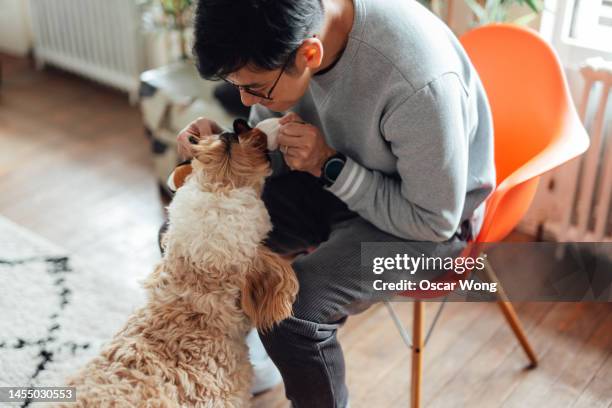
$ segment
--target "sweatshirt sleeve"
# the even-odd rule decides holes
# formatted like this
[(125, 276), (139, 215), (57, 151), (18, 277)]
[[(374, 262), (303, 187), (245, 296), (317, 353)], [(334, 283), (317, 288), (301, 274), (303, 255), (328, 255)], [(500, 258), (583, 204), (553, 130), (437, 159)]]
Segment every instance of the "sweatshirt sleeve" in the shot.
[(441, 75), (413, 93), (410, 97), (385, 116), (381, 125), (384, 136), (397, 160), (397, 177), (392, 176), (366, 168), (355, 160), (349, 158), (335, 183), (328, 189), (345, 202), (353, 210), (382, 230), (405, 239), (424, 241), (443, 241), (451, 238), (458, 229), (466, 195), (468, 171), (468, 149), (470, 126), (467, 111), (469, 95), (458, 75), (449, 72)]
[[(248, 122), (251, 127), (255, 127), (262, 120), (274, 117), (280, 117), (281, 115), (270, 110), (258, 104), (252, 106), (250, 113)], [(290, 171), (290, 169), (285, 162), (282, 154), (279, 149), (269, 152), (270, 162), (271, 162), (272, 174), (270, 177), (275, 177), (286, 173)]]

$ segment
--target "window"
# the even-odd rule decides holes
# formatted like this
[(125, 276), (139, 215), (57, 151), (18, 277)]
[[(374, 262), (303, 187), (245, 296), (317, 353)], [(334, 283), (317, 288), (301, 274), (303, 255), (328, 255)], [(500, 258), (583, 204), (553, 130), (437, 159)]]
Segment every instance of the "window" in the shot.
[(588, 58), (601, 57), (608, 60), (612, 60), (612, 0), (545, 0), (540, 29), (542, 36), (550, 42), (558, 53), (565, 67), (575, 69)]
[(612, 51), (612, 0), (575, 0), (572, 12), (572, 19), (569, 36), (572, 39), (576, 40), (577, 43), (594, 48), (599, 48), (605, 51)]

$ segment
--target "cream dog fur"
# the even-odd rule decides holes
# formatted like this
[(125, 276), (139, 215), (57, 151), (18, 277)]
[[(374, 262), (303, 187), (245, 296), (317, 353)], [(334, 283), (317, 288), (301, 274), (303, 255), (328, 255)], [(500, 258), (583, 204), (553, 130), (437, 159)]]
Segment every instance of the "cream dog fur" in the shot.
[(64, 404), (65, 407), (244, 407), (249, 406), (251, 371), (245, 337), (252, 323), (264, 331), (289, 316), (297, 291), (297, 281), (289, 263), (261, 244), (272, 227), (267, 211), (260, 197), (265, 177), (270, 173), (266, 152), (266, 135), (260, 131), (246, 128), (238, 137), (239, 142), (212, 137), (201, 140), (194, 147), (193, 171), (183, 187), (179, 188), (169, 208), (169, 228), (163, 239), (165, 253), (161, 262), (144, 283), (148, 298), (146, 305), (134, 313), (123, 328), (101, 352), (66, 384), (77, 388), (77, 403)]

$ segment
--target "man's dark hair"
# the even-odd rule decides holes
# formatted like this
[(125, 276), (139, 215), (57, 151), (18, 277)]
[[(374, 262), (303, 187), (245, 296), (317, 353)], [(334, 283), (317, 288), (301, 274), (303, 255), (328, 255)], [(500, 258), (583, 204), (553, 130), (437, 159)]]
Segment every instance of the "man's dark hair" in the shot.
[(254, 68), (266, 71), (281, 68), (289, 59), (288, 70), (294, 66), (295, 52), (304, 39), (315, 34), (323, 20), (324, 15), (322, 0), (199, 0), (195, 15), (193, 52), (200, 75), (207, 79), (220, 79), (248, 65)]

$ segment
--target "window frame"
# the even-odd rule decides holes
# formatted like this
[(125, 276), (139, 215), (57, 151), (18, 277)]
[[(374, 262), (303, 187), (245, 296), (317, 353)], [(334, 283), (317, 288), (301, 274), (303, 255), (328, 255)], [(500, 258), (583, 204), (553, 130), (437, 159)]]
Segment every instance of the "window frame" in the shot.
[(603, 49), (594, 45), (590, 45), (584, 41), (570, 37), (571, 27), (576, 0), (545, 0), (542, 15), (540, 27), (540, 33), (545, 39), (551, 43), (559, 55), (562, 63), (566, 68), (576, 68), (588, 58), (598, 57), (602, 57), (607, 60), (612, 60), (612, 51)]

